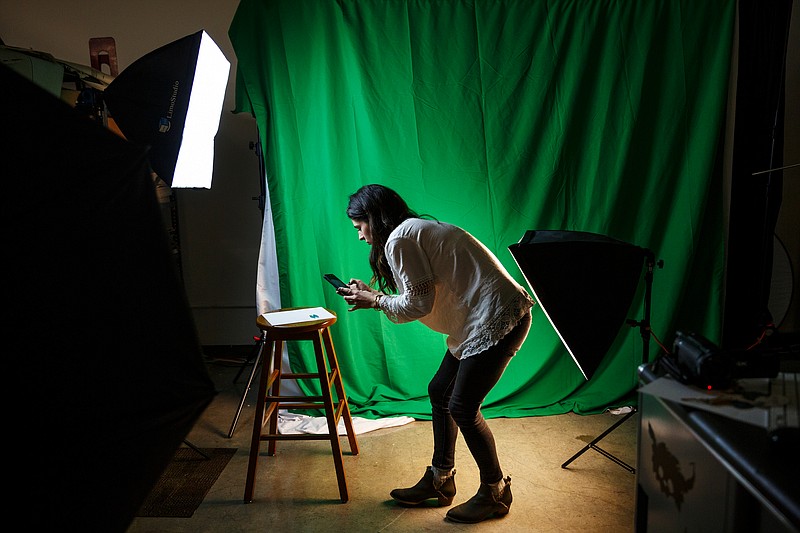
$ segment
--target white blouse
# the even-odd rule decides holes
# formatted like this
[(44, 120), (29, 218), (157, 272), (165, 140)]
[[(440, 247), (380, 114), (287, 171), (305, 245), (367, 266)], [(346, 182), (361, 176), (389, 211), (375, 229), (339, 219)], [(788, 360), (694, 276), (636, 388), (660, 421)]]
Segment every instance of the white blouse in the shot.
[(510, 331), (534, 304), (523, 287), (516, 282), (491, 251), (469, 233), (454, 225), (427, 219), (413, 218), (403, 222), (391, 233), (385, 246), (386, 255), (398, 289), (397, 296), (385, 296), (379, 299), (379, 307), (395, 324), (418, 320), (435, 331), (446, 334), (448, 349), (459, 359), (480, 353), (494, 345)]

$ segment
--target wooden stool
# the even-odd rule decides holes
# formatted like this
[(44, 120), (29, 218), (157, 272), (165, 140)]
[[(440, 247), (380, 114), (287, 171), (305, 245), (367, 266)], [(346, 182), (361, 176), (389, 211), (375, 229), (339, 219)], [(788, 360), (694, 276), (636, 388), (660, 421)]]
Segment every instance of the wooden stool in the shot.
[[(245, 503), (252, 503), (261, 441), (269, 441), (268, 455), (274, 456), (277, 440), (330, 440), (341, 500), (345, 504), (349, 499), (338, 432), (338, 421), (343, 418), (352, 456), (357, 455), (359, 451), (340, 371), (329, 329), (336, 321), (336, 316), (320, 319), (282, 325), (271, 325), (269, 319), (271, 314), (289, 310), (281, 309), (258, 317), (256, 323), (266, 336), (260, 350), (268, 350), (262, 360), (262, 368), (255, 415), (244, 498)], [(296, 410), (324, 408), (328, 429), (328, 434), (278, 434), (278, 415), (281, 408)], [(313, 342), (317, 366), (317, 373), (290, 373), (282, 371), (283, 342), (306, 340)], [(285, 379), (304, 379), (315, 378), (320, 381), (321, 396), (280, 396), (280, 382)], [(331, 391), (332, 386), (336, 394), (335, 401)], [(268, 419), (268, 432), (263, 432)]]

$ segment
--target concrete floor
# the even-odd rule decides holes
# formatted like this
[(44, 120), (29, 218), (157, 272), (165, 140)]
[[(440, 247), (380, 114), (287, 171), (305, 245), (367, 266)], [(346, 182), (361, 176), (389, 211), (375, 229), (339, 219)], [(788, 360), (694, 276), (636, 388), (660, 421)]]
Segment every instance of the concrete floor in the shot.
[[(384, 532), (391, 533), (458, 530), (490, 532), (622, 532), (634, 530), (635, 475), (591, 449), (563, 470), (560, 465), (620, 418), (613, 414), (582, 416), (573, 413), (555, 416), (489, 420), (505, 474), (511, 476), (514, 500), (509, 515), (474, 525), (456, 524), (443, 520), (448, 507), (407, 508), (396, 505), (389, 496), (391, 488), (415, 485), (429, 463), (432, 446), (431, 422), (417, 421), (401, 426), (359, 434), (360, 455), (350, 456), (346, 437), (341, 439), (351, 501), (341, 504), (329, 441), (301, 441), (279, 442), (276, 456), (271, 457), (262, 452), (253, 503), (243, 504), (243, 498), (256, 392), (251, 390), (232, 439), (227, 436), (244, 388), (248, 372), (234, 385), (238, 367), (220, 360), (211, 360), (208, 368), (220, 392), (186, 438), (197, 447), (230, 447), (238, 450), (191, 518), (135, 518), (128, 533), (227, 532)], [(602, 440), (601, 447), (635, 468), (637, 414)], [(468, 500), (479, 487), (477, 467), (460, 438), (456, 458), (458, 491), (453, 506)]]

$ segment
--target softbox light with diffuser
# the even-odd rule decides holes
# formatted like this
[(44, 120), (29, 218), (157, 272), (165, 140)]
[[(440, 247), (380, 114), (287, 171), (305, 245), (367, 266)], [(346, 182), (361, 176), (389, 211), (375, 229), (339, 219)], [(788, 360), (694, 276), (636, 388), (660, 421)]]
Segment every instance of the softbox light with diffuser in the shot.
[(152, 170), (172, 188), (211, 188), (213, 166), (213, 142), (218, 129), (230, 65), (222, 52), (207, 33), (202, 30), (151, 51), (123, 70), (105, 89), (104, 96), (109, 113), (125, 137), (131, 142), (150, 147), (149, 157)]
[[(632, 326), (639, 326), (643, 341), (642, 363), (647, 362), (649, 345), (649, 323), (652, 276), (654, 263), (653, 254), (649, 250), (602, 235), (585, 232), (553, 230), (529, 230), (517, 244), (508, 247), (532, 291), (536, 300), (586, 380), (593, 377), (626, 321)], [(639, 284), (643, 268), (647, 264), (645, 279), (645, 317), (640, 321), (626, 320)], [(594, 449), (632, 472), (631, 467), (598, 447), (595, 444), (630, 416), (626, 417), (561, 466), (565, 467), (588, 448)]]

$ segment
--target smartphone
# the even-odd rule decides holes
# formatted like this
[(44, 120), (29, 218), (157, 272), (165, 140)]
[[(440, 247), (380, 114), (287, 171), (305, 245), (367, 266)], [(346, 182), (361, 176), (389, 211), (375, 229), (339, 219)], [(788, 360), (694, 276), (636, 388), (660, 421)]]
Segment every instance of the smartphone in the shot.
[(333, 274), (323, 274), (323, 278), (330, 283), (336, 288), (346, 288), (349, 286)]

